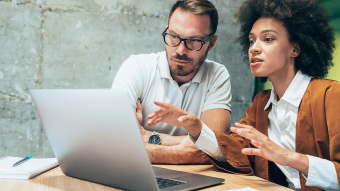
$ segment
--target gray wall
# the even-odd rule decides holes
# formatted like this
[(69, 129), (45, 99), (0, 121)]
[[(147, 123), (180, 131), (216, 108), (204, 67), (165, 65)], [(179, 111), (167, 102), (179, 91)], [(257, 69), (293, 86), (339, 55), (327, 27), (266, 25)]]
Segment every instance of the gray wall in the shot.
[[(30, 153), (35, 157), (49, 157), (54, 156), (31, 99), (28, 89), (41, 88), (110, 88), (115, 75), (121, 64), (131, 54), (147, 53), (163, 51), (165, 46), (162, 39), (161, 34), (167, 24), (167, 15), (174, 0), (158, 1), (142, 0), (0, 0), (0, 65), (0, 155), (23, 156)], [(233, 16), (242, 0), (213, 0), (220, 13), (220, 24), (218, 28), (219, 37), (215, 47), (209, 54), (208, 58), (224, 64), (231, 74), (232, 91), (233, 95), (232, 110), (232, 122), (237, 121), (244, 116), (244, 112), (250, 104), (254, 89), (254, 79), (240, 52), (240, 46), (233, 43), (239, 28)]]

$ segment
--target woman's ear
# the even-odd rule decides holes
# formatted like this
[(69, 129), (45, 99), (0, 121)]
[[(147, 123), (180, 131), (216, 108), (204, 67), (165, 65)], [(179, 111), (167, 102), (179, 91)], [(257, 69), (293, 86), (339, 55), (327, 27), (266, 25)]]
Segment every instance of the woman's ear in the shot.
[(292, 53), (292, 57), (297, 57), (300, 53), (300, 49), (299, 44), (295, 43), (294, 44), (294, 48)]

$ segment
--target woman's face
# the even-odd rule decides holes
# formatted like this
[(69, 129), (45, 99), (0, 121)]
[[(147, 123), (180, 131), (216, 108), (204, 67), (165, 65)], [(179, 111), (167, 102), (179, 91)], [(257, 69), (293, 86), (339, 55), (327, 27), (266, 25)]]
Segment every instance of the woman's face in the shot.
[(249, 40), (250, 44), (248, 52), (250, 65), (252, 74), (257, 77), (267, 77), (271, 80), (277, 77), (282, 77), (285, 75), (293, 73), (295, 76), (296, 70), (294, 64), (294, 59), (298, 55), (299, 49), (294, 47), (294, 44), (289, 42), (289, 35), (286, 29), (280, 21), (273, 18), (268, 18), (264, 17), (257, 20), (254, 24), (250, 32), (249, 36)]

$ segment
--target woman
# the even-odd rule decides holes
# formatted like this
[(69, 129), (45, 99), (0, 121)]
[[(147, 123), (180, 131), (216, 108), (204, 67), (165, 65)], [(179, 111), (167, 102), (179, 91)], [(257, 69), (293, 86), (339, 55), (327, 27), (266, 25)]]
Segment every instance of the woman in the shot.
[(243, 119), (233, 127), (228, 135), (217, 132), (213, 132), (194, 115), (166, 103), (155, 102), (160, 108), (150, 115), (148, 125), (151, 126), (159, 122), (165, 122), (186, 129), (196, 146), (209, 155), (213, 164), (220, 169), (228, 172), (255, 175), (294, 189), (309, 190), (339, 190), (340, 166), (340, 83), (335, 81), (320, 79), (326, 76), (332, 63), (332, 54), (334, 47), (334, 35), (328, 24), (328, 17), (326, 11), (314, 0), (246, 0), (240, 8), (236, 16), (241, 26), (239, 41), (248, 54), (252, 74), (257, 77), (268, 78), (273, 84), (272, 90), (263, 91), (257, 94)]

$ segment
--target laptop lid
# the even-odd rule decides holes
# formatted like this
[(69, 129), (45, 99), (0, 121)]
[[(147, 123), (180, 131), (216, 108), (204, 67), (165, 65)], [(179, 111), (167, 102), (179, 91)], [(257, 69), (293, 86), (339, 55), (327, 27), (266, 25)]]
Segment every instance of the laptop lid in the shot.
[[(187, 184), (167, 188), (166, 190), (170, 190), (193, 189), (223, 182), (225, 180), (199, 175), (198, 181), (190, 177), (194, 174), (176, 171), (169, 173), (168, 169), (157, 168), (153, 169), (150, 162), (138, 124), (135, 114), (134, 108), (130, 105), (125, 92), (119, 90), (101, 89), (42, 89), (38, 90), (30, 90), (34, 102), (40, 117), (41, 121), (61, 169), (65, 175), (119, 188), (130, 190), (159, 190), (155, 176), (155, 172), (160, 175), (166, 175), (170, 178), (176, 178), (175, 172), (178, 172)], [(206, 177), (208, 181), (203, 185), (197, 185)]]

